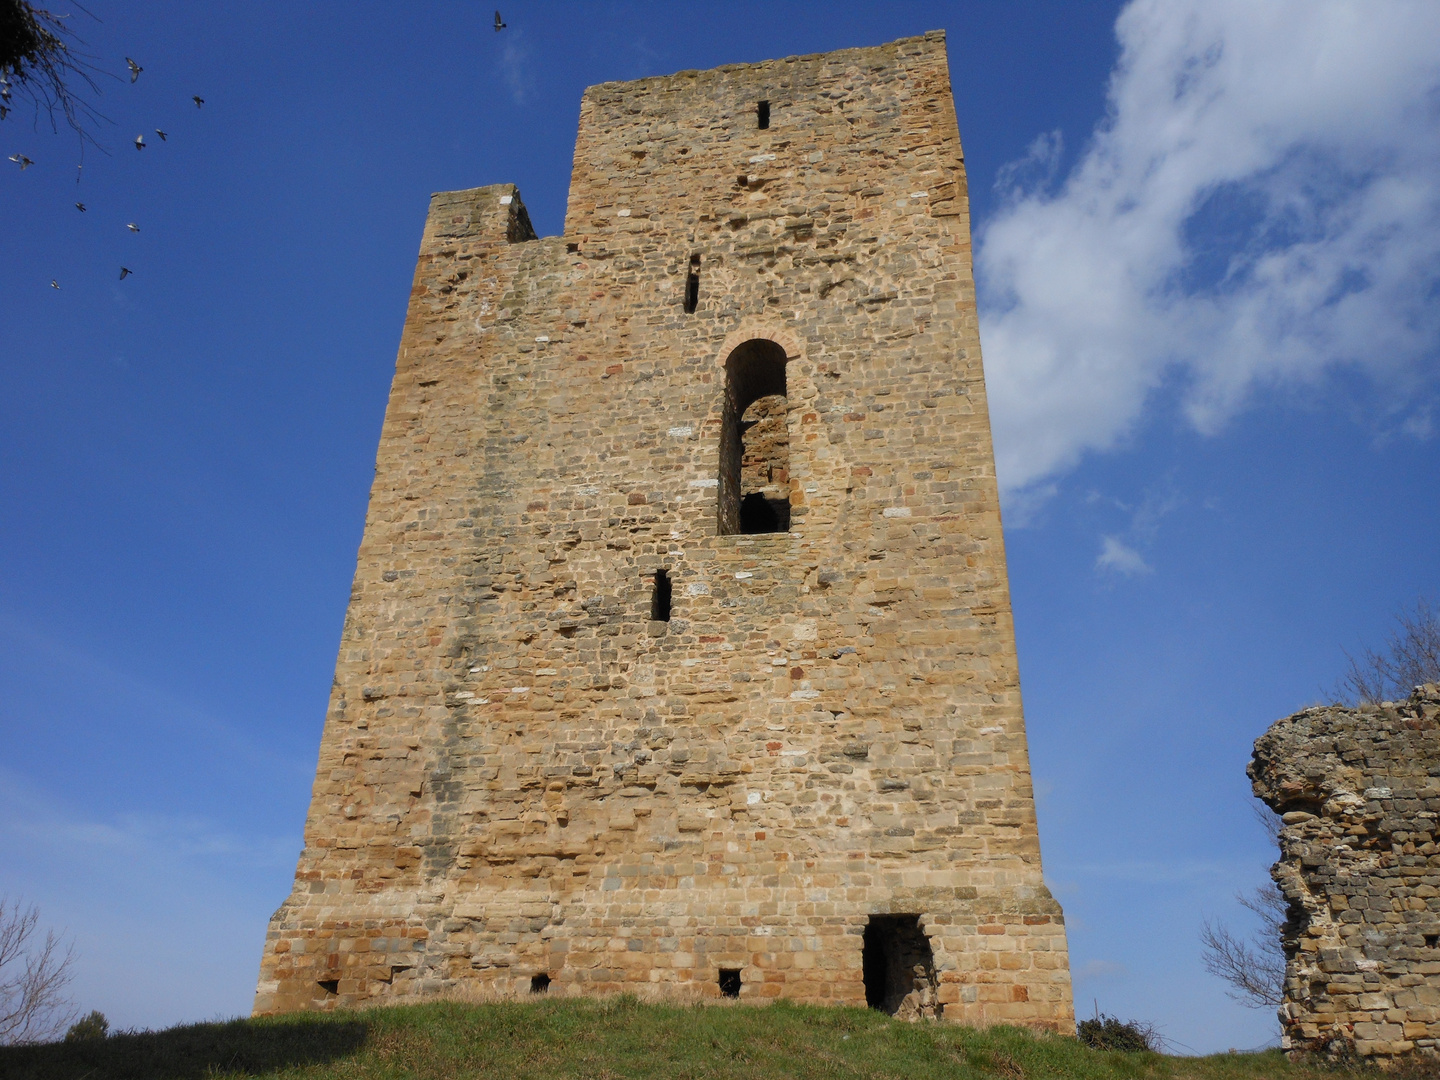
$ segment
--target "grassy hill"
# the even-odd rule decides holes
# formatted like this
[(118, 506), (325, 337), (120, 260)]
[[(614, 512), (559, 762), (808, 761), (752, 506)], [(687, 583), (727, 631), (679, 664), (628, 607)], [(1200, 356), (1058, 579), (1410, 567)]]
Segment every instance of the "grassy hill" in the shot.
[(1276, 1052), (1194, 1058), (1094, 1052), (1072, 1040), (1005, 1028), (980, 1031), (948, 1025), (900, 1023), (872, 1010), (791, 1005), (713, 1007), (642, 1004), (623, 997), (603, 1000), (563, 999), (477, 1004), (451, 1002), (193, 1025), (156, 1032), (122, 1034), (88, 1042), (0, 1049), (0, 1076), (8, 1080), (184, 1080), (217, 1077), (291, 1077), (378, 1080), (382, 1078), (588, 1078), (592, 1080), (706, 1078), (895, 1078), (899, 1080), (1129, 1080), (1133, 1078), (1216, 1080), (1331, 1080), (1360, 1074), (1290, 1064)]

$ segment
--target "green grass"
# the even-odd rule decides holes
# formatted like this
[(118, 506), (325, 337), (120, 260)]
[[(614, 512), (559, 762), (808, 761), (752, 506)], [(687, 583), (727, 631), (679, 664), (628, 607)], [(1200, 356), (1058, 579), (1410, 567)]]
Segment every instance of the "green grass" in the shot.
[(905, 1024), (870, 1010), (792, 1005), (714, 1007), (646, 1004), (621, 997), (470, 1004), (443, 1002), (327, 1014), (307, 1014), (186, 1026), (157, 1032), (120, 1034), (86, 1043), (0, 1048), (0, 1076), (8, 1080), (184, 1080), (213, 1077), (294, 1077), (369, 1080), (384, 1078), (584, 1078), (588, 1080), (712, 1078), (894, 1078), (898, 1080), (1129, 1080), (1135, 1078), (1214, 1080), (1334, 1080), (1362, 1075), (1288, 1063), (1278, 1052), (1190, 1057), (1092, 1052), (1073, 1040), (1005, 1027), (981, 1031), (949, 1025)]

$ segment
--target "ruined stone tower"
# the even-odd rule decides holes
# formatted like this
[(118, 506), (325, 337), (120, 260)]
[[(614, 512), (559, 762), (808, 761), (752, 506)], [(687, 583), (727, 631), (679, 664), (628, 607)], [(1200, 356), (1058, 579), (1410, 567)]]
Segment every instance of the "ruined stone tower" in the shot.
[(439, 194), (431, 202), (392, 387), (294, 890), (270, 923), (254, 1007), (260, 1013), (473, 988), (505, 993), (634, 991), (898, 1006), (921, 985), (949, 1019), (1071, 1028), (1072, 1009), (1062, 912), (1042, 881), (976, 317), (965, 176), (941, 32), (888, 45), (592, 87), (583, 97), (564, 235), (537, 239), (513, 185)]

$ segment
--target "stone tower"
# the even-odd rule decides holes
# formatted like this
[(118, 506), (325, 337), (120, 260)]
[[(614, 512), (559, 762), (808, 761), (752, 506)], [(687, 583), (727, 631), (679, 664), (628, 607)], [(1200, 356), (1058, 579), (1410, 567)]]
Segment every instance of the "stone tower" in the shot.
[(511, 184), (435, 195), (427, 220), (383, 432), (294, 891), (270, 922), (254, 1009), (262, 1013), (474, 988), (503, 993), (628, 991), (899, 1006), (907, 996), (948, 1019), (1072, 1029), (1072, 1006), (1062, 913), (1042, 881), (976, 315), (965, 177), (942, 32), (887, 45), (592, 87), (583, 95), (564, 235), (538, 239)]

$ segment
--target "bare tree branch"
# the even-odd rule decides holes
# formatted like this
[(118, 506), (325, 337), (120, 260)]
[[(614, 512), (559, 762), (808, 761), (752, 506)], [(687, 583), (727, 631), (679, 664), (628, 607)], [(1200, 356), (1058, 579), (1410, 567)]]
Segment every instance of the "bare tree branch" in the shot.
[(0, 1046), (38, 1042), (57, 1035), (72, 1019), (71, 1003), (64, 995), (64, 989), (71, 979), (72, 950), (51, 932), (46, 932), (43, 940), (36, 940), (39, 913), (37, 908), (0, 898)]
[(98, 146), (90, 127), (107, 119), (77, 92), (77, 83), (84, 83), (93, 94), (101, 91), (91, 75), (98, 72), (89, 57), (71, 46), (82, 44), (65, 22), (69, 17), (36, 7), (28, 0), (0, 0), (0, 120), (12, 110), (14, 97), (31, 102), (37, 118), (42, 108), (49, 117), (52, 129), (58, 131), (57, 111), (83, 141)]
[(1402, 609), (1395, 618), (1398, 627), (1389, 634), (1384, 650), (1376, 651), (1366, 647), (1358, 658), (1346, 652), (1349, 670), (1329, 695), (1338, 704), (1375, 703), (1408, 697), (1415, 685), (1440, 681), (1440, 613), (1426, 598), (1420, 597), (1412, 609)]
[[(1206, 970), (1229, 984), (1228, 996), (1249, 1008), (1277, 1007), (1282, 1001), (1285, 972), (1285, 962), (1277, 929), (1267, 936), (1257, 935), (1249, 942), (1236, 938), (1223, 923), (1206, 920), (1201, 929), (1202, 962)], [(1241, 895), (1238, 899), (1253, 910), (1259, 910), (1264, 902)], [(1261, 913), (1268, 923), (1271, 917), (1269, 913)]]

